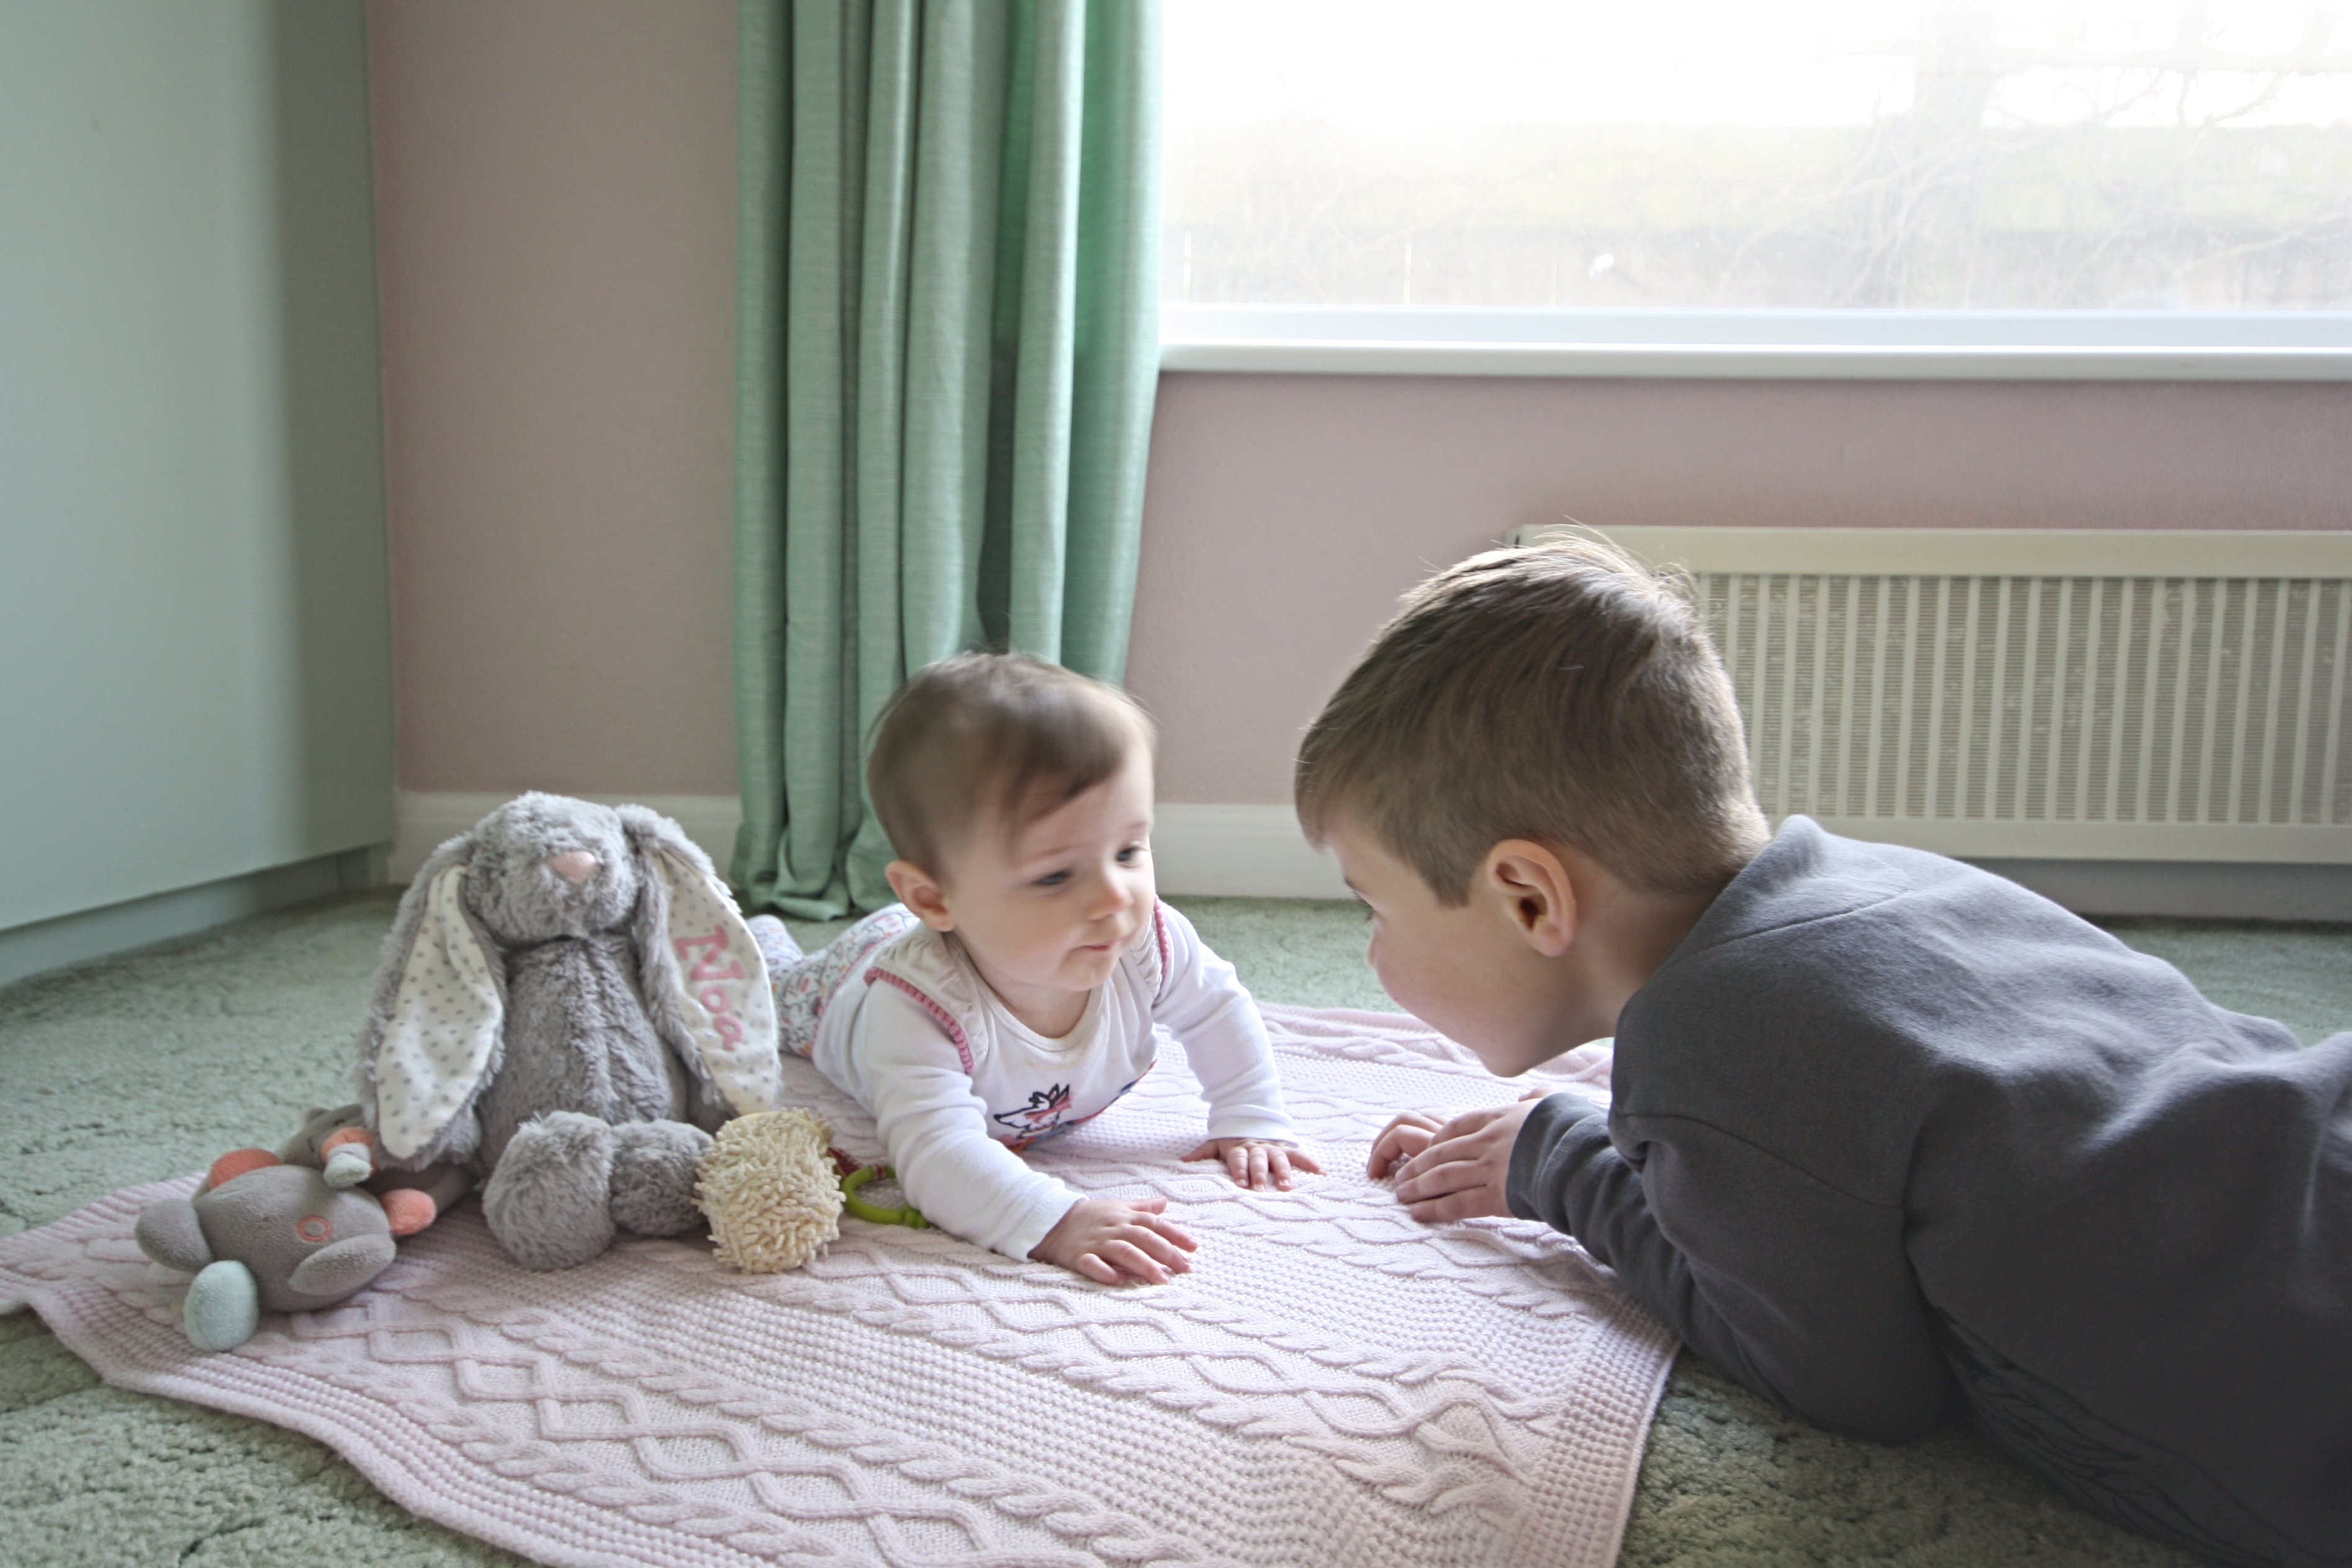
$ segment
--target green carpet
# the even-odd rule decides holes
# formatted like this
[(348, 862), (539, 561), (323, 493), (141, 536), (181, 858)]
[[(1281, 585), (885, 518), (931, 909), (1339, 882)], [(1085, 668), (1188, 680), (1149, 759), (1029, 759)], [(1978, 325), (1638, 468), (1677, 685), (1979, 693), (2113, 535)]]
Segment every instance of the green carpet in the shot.
[[(265, 917), (204, 936), (27, 980), (0, 991), (0, 1234), (47, 1223), (118, 1187), (199, 1169), (225, 1149), (283, 1137), (301, 1107), (347, 1099), (350, 1045), (392, 900), (379, 893)], [(106, 1388), (33, 1319), (21, 1315), (0, 1323), (0, 1563), (41, 1568), (68, 1564), (352, 1564), (380, 1568), (516, 1562), (514, 1558), (398, 1511), (323, 1447), (266, 1425)], [(1654, 1431), (1622, 1561), (1634, 1568), (1860, 1563), (2124, 1565), (2186, 1561), (2083, 1514), (1966, 1436), (1952, 1431), (1910, 1447), (1885, 1448), (1832, 1437), (1791, 1422), (1688, 1359), (1676, 1369)], [(2226, 1005), (2285, 1019), (2309, 1039), (2352, 1017), (2352, 930), (2134, 921), (2115, 927), (2129, 942), (2177, 962)], [(1363, 920), (1350, 905), (1190, 899), (1178, 900), (1265, 1000), (1328, 1006), (1386, 1007), (1362, 960)]]

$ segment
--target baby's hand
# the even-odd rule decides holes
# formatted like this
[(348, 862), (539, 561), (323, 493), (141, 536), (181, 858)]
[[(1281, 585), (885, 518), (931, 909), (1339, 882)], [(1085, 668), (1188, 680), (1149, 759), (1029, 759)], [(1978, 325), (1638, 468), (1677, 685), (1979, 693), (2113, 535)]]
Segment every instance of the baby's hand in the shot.
[(1321, 1167), (1312, 1155), (1292, 1144), (1246, 1138), (1206, 1140), (1181, 1159), (1185, 1161), (1222, 1160), (1235, 1184), (1255, 1190), (1291, 1189), (1294, 1170), (1321, 1174)]
[(1100, 1283), (1115, 1285), (1129, 1278), (1152, 1284), (1166, 1283), (1171, 1274), (1190, 1271), (1184, 1254), (1197, 1249), (1197, 1241), (1162, 1215), (1167, 1199), (1153, 1196), (1130, 1200), (1091, 1198), (1076, 1202), (1030, 1253), (1031, 1258), (1061, 1266)]

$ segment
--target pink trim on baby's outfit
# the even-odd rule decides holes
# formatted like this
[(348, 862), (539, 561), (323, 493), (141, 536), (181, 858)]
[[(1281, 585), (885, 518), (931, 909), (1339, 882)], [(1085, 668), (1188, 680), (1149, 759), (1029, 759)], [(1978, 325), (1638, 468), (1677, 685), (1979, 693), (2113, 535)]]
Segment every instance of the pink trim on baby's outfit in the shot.
[(876, 965), (867, 970), (866, 979), (869, 985), (878, 982), (887, 983), (903, 992), (921, 1005), (948, 1034), (956, 1047), (963, 1070), (968, 1074), (974, 1071), (975, 1061), (964, 1031), (954, 1018), (928, 994), (911, 983)]
[(1155, 900), (1153, 919), (1160, 959), (1160, 971), (1154, 1000), (1155, 1004), (1164, 999), (1172, 964), (1171, 941), (1164, 916), (1164, 907)]

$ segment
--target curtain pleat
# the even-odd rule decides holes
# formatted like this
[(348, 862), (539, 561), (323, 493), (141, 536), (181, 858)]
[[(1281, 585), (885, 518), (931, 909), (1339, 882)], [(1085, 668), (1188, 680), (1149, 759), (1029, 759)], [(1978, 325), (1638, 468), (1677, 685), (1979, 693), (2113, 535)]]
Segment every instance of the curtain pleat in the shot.
[(910, 670), (967, 647), (1008, 646), (1113, 681), (1124, 671), (1157, 353), (1157, 5), (1146, 0), (747, 0), (742, 4), (737, 542), (737, 712), (744, 816), (731, 873), (752, 904), (813, 919), (886, 904), (887, 848), (863, 800), (862, 744), (873, 717)]

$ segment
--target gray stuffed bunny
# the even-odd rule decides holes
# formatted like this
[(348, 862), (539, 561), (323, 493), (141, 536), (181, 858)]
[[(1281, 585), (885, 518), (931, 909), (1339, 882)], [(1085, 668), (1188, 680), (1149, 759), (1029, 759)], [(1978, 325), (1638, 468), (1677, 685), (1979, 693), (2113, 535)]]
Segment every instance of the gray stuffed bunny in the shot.
[(670, 820), (641, 806), (607, 807), (561, 796), (527, 793), (436, 849), (408, 888), (389, 936), (360, 1043), (359, 1091), (364, 1119), (395, 1168), (460, 1164), (483, 1179), (482, 1202), (489, 1230), (523, 1267), (549, 1270), (593, 1260), (620, 1230), (657, 1237), (696, 1227), (695, 1170), (714, 1129), (735, 1114), (775, 1109), (782, 1085), (772, 998), (759, 949), (707, 858)]

